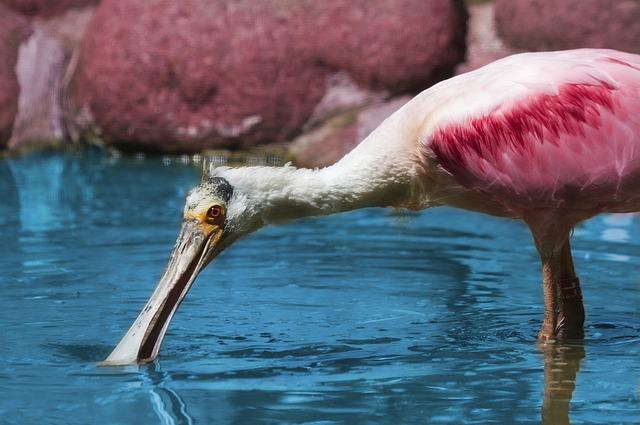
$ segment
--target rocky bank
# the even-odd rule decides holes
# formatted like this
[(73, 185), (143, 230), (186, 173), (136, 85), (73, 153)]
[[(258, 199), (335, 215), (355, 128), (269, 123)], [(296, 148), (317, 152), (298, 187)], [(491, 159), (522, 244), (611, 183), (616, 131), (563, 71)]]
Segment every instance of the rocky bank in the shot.
[(298, 165), (327, 166), (349, 151), (386, 117), (416, 93), (439, 81), (517, 51), (593, 47), (608, 47), (631, 51), (640, 51), (640, 3), (635, 0), (561, 0), (497, 0), (493, 1), (427, 0), (191, 0), (0, 0), (0, 146), (10, 153), (94, 142), (128, 151), (187, 153), (213, 149), (238, 149), (284, 143)]

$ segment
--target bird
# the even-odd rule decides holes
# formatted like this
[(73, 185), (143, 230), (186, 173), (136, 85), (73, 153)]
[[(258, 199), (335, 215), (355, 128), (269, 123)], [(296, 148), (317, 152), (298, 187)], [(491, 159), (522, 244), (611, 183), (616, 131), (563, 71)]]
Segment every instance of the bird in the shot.
[(238, 239), (263, 227), (311, 216), (323, 216), (362, 208), (387, 207), (416, 211), (443, 205), (521, 221), (530, 229), (540, 264), (544, 304), (543, 322), (538, 339), (546, 343), (583, 339), (585, 314), (581, 286), (573, 264), (570, 239), (574, 226), (601, 213), (640, 212), (640, 55), (604, 49), (578, 49), (573, 50), (516, 54), (433, 85), (403, 105), (351, 151), (330, 167), (313, 169), (297, 168), (289, 164), (281, 167), (205, 167), (202, 181), (187, 193), (179, 235), (165, 271), (146, 305), (104, 364), (148, 363), (156, 358), (170, 320), (201, 270)]

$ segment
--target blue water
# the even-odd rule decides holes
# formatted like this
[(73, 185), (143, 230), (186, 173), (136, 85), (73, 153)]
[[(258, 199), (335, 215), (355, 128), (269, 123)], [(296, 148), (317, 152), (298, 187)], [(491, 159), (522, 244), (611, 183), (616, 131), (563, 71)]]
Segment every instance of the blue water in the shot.
[(150, 365), (109, 368), (96, 366), (119, 340), (155, 286), (176, 237), (184, 192), (198, 181), (198, 167), (155, 158), (116, 158), (94, 152), (76, 156), (49, 155), (0, 160), (0, 424), (304, 424), (522, 423), (639, 423), (640, 367), (640, 219), (629, 215), (599, 217), (574, 230), (574, 255), (582, 281), (588, 317), (585, 346), (540, 347), (534, 342), (542, 320), (542, 298), (537, 256), (525, 228), (519, 223), (442, 207), (416, 215), (385, 210), (367, 210), (264, 229), (226, 250), (200, 277), (172, 322), (158, 361)]

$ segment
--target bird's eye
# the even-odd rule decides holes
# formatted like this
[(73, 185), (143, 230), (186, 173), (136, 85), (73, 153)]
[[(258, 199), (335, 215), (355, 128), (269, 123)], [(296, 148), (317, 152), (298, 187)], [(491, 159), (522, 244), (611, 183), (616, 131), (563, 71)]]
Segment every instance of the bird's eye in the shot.
[(215, 205), (210, 207), (207, 211), (206, 217), (208, 222), (213, 224), (219, 222), (223, 216), (224, 211), (222, 207), (218, 205)]

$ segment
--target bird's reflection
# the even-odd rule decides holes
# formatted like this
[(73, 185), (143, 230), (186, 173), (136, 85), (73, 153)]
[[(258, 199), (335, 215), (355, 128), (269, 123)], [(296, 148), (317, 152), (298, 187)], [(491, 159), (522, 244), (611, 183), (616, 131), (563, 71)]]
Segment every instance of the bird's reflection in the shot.
[(150, 400), (154, 411), (158, 418), (158, 423), (164, 425), (191, 425), (195, 422), (188, 412), (186, 404), (180, 395), (174, 390), (168, 386), (169, 377), (167, 373), (162, 371), (158, 363), (154, 363), (141, 369), (142, 373), (141, 375), (149, 391)]
[(561, 425), (570, 424), (570, 404), (575, 387), (576, 377), (580, 369), (581, 362), (585, 356), (585, 350), (583, 345), (544, 344), (541, 347), (544, 359), (544, 396), (541, 416), (543, 425)]

